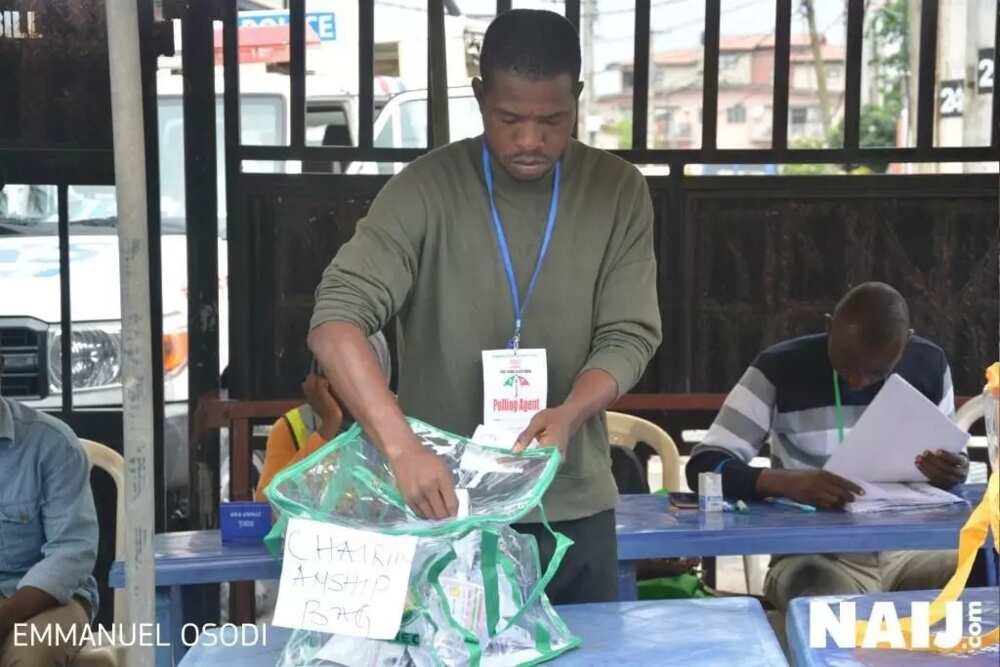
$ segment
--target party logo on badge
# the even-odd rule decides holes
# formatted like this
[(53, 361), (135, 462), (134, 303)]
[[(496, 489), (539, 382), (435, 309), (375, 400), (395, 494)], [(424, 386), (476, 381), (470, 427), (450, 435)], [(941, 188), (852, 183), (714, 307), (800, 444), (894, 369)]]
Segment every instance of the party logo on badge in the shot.
[(520, 374), (512, 374), (504, 382), (503, 386), (508, 387), (512, 387), (514, 398), (518, 398), (520, 387), (530, 387), (530, 382), (527, 378)]

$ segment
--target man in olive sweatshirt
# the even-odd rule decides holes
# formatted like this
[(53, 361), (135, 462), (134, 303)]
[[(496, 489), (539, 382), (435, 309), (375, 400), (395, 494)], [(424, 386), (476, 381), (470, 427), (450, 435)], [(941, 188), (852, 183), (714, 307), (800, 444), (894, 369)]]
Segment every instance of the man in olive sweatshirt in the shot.
[[(516, 451), (533, 441), (559, 449), (564, 460), (542, 503), (552, 526), (575, 541), (547, 592), (555, 604), (616, 599), (615, 483), (611, 473), (605, 409), (637, 382), (661, 340), (661, 321), (657, 303), (652, 204), (645, 180), (634, 167), (616, 157), (573, 141), (581, 62), (578, 36), (564, 17), (546, 11), (518, 10), (502, 14), (488, 27), (481, 53), (481, 77), (472, 82), (486, 128), (483, 137), (452, 143), (413, 162), (383, 188), (352, 238), (327, 267), (318, 290), (308, 343), (341, 398), (388, 460), (404, 498), (422, 517), (442, 519), (455, 514), (457, 505), (451, 474), (439, 458), (420, 444), (403, 419), (405, 414), (468, 437), (484, 419), (484, 354), (502, 354), (505, 348), (545, 351), (547, 396), (517, 440)], [(365, 339), (397, 314), (402, 330), (398, 400), (391, 395)], [(554, 543), (536, 511), (515, 528), (537, 537), (544, 566), (551, 557)]]

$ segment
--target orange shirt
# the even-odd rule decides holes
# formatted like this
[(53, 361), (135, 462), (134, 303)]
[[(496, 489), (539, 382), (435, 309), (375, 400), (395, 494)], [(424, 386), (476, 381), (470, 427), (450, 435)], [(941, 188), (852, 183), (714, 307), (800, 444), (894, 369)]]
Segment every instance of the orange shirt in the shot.
[(268, 437), (266, 444), (264, 464), (255, 493), (255, 501), (262, 502), (267, 501), (264, 491), (275, 475), (284, 468), (300, 461), (314, 452), (327, 442), (316, 432), (310, 432), (303, 446), (299, 446), (286, 417), (281, 417), (274, 424)]

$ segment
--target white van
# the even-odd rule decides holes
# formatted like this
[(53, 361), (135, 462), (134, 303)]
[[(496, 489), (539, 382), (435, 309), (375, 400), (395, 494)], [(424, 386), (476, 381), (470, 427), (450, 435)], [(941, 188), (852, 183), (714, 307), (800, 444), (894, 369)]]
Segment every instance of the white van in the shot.
[[(375, 120), (373, 132), (375, 148), (427, 148), (427, 90), (413, 90), (396, 95), (387, 102)], [(480, 135), (483, 131), (482, 119), (471, 86), (449, 88), (449, 140), (455, 141)], [(348, 174), (374, 174), (391, 175), (401, 172), (406, 163), (354, 162), (348, 169)]]
[[(57, 195), (55, 187), (8, 184), (0, 193), (0, 351), (8, 362), (2, 379), (4, 395), (41, 409), (59, 409), (63, 391)], [(73, 337), (71, 360), (74, 408), (121, 408), (122, 355), (117, 213), (113, 186), (75, 186), (69, 188), (71, 308)], [(166, 488), (187, 485), (187, 447), (188, 350), (182, 81), (180, 77), (163, 73), (158, 80), (158, 106), (162, 268)], [(284, 144), (288, 136), (288, 78), (277, 74), (263, 74), (246, 85), (241, 98), (241, 130), (244, 143)], [(224, 145), (221, 95), (216, 106), (218, 175), (220, 369), (228, 363), (228, 320)], [(264, 170), (276, 169), (271, 163), (258, 166)]]

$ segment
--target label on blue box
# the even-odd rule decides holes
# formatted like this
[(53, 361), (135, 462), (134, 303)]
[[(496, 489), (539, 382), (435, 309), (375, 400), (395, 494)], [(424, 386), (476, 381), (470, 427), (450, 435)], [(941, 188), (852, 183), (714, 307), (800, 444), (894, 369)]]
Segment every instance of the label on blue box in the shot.
[(244, 502), (230, 502), (220, 504), (219, 520), (222, 541), (251, 542), (261, 542), (270, 530), (272, 523), (271, 507), (269, 503)]

